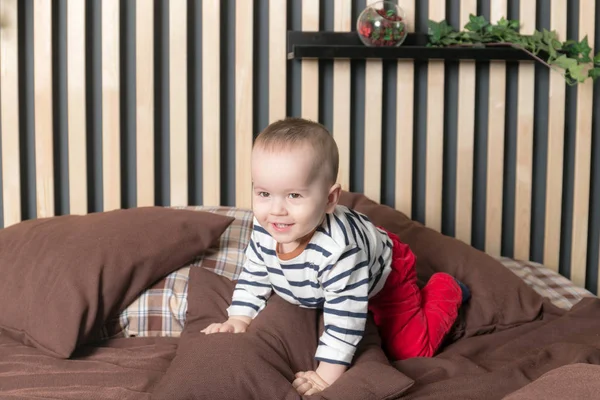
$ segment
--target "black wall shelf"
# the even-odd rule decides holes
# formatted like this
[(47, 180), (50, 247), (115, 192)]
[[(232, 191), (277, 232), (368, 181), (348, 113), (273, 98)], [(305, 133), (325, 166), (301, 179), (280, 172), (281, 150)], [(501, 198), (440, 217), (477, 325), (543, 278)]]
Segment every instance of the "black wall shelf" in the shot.
[(403, 59), (426, 60), (434, 59), (445, 60), (466, 60), (485, 61), (494, 60), (517, 61), (535, 61), (531, 55), (519, 49), (508, 47), (485, 47), (481, 48), (465, 47), (427, 47), (428, 35), (423, 33), (409, 33), (403, 44), (399, 47), (368, 47), (363, 44), (355, 31), (351, 32), (324, 32), (288, 31), (287, 39), (288, 59), (334, 59), (338, 58), (353, 59)]

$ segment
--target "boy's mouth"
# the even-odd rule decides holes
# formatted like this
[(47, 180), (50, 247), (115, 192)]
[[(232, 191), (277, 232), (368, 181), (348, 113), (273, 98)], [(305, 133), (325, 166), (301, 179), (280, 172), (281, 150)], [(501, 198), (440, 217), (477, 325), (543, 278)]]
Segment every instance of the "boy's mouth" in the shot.
[(273, 228), (278, 231), (284, 231), (290, 228), (293, 224), (292, 224), (273, 223), (272, 224)]

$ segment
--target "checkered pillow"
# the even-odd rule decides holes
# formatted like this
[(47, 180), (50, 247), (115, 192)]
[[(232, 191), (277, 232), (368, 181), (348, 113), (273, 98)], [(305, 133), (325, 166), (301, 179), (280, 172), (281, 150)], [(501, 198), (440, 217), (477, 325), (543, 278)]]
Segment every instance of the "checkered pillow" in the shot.
[(229, 207), (189, 206), (175, 208), (211, 212), (236, 218), (221, 236), (218, 245), (208, 250), (194, 261), (165, 277), (143, 293), (116, 318), (109, 322), (102, 331), (102, 338), (144, 336), (180, 336), (185, 323), (187, 307), (187, 293), (190, 268), (202, 267), (233, 280), (239, 276), (245, 256), (245, 250), (250, 238), (253, 219), (253, 215), (251, 210)]
[(584, 297), (595, 297), (592, 293), (575, 285), (572, 281), (539, 263), (528, 261), (524, 261), (503, 257), (496, 257), (500, 262), (518, 276), (542, 296), (548, 298), (555, 305), (560, 308), (569, 309)]

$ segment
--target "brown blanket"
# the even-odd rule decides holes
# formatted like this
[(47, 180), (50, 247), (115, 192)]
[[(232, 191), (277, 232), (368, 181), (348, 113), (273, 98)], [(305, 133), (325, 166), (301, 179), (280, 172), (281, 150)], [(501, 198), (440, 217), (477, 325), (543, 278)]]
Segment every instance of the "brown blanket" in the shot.
[(72, 359), (61, 359), (50, 356), (35, 348), (26, 346), (0, 334), (0, 399), (66, 399), (81, 400), (110, 399), (139, 400), (148, 399), (155, 386), (169, 366), (177, 347), (177, 340), (172, 338), (151, 338), (117, 339), (103, 343), (101, 347), (85, 346), (76, 352)]

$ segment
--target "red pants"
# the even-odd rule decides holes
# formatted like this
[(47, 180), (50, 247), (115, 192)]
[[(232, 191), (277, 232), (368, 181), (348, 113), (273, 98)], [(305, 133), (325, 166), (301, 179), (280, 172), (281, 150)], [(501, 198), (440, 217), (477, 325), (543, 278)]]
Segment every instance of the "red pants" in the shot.
[(372, 313), (382, 339), (382, 344), (389, 357), (396, 360), (418, 357), (432, 357), (438, 349), (443, 339), (455, 322), (462, 299), (461, 289), (453, 277), (445, 273), (435, 273), (421, 291), (417, 285), (416, 271), (415, 267), (416, 259), (408, 245), (401, 243), (398, 237), (389, 231), (388, 233), (393, 243), (391, 270), (383, 289), (369, 301), (369, 309)]

